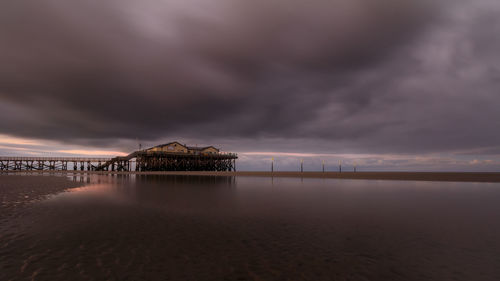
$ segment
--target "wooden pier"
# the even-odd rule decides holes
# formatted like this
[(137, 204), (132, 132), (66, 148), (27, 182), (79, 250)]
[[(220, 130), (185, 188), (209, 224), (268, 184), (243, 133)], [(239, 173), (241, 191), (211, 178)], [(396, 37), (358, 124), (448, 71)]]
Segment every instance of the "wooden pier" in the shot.
[(174, 142), (146, 149), (133, 152), (126, 156), (119, 156), (112, 158), (57, 157), (0, 157), (0, 171), (65, 171), (69, 170), (80, 171), (235, 171), (237, 155), (233, 153), (224, 153), (213, 147), (188, 147), (177, 142)]
[(109, 158), (93, 158), (71, 157), (0, 157), (0, 171), (33, 171), (37, 170), (44, 171), (54, 171), (58, 170), (63, 171), (68, 170), (91, 171), (95, 170), (104, 163), (112, 159)]

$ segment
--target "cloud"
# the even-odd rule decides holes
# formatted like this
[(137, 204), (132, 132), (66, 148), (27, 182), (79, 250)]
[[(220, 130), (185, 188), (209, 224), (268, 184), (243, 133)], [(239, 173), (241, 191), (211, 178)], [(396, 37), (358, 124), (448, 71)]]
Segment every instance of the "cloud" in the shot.
[(490, 0), (471, 1), (357, 0), (309, 1), (261, 0), (241, 2), (218, 0), (209, 3), (201, 0), (179, 1), (107, 1), (41, 0), (36, 2), (14, 1), (0, 3), (0, 133), (19, 137), (54, 140), (61, 142), (129, 151), (136, 147), (136, 139), (153, 144), (165, 140), (180, 139), (185, 142), (219, 144), (227, 150), (314, 153), (414, 154), (447, 152), (495, 146), (500, 139), (500, 115), (499, 110), (500, 62), (497, 54), (500, 44), (497, 34), (500, 30), (499, 4)]

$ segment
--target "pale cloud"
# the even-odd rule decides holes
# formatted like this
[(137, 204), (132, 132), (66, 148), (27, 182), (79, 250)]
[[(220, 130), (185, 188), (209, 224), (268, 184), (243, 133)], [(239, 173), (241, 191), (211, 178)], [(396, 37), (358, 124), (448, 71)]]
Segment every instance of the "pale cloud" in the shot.
[(9, 146), (1, 145), (0, 144), (0, 149), (12, 150), (17, 151), (29, 151), (30, 149), (22, 147)]
[(4, 144), (21, 145), (39, 145), (39, 141), (33, 139), (23, 138), (6, 135), (0, 134), (0, 144)]

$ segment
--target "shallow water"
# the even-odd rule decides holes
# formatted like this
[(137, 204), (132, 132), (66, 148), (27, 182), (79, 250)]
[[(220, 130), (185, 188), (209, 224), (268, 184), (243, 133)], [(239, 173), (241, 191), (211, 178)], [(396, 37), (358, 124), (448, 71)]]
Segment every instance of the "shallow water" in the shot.
[(482, 183), (386, 181), (241, 177), (148, 176), (72, 176), (71, 181), (82, 182), (85, 186), (68, 190), (33, 204), (0, 228), (0, 280), (18, 279), (53, 280), (81, 279), (110, 280), (500, 280), (500, 184)]

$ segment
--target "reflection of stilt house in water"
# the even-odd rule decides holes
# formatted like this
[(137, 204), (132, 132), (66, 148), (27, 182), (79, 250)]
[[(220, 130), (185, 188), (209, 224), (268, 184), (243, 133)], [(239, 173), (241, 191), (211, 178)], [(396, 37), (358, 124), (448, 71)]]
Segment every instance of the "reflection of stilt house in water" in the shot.
[(166, 144), (160, 145), (147, 149), (136, 152), (136, 170), (143, 171), (231, 171), (235, 169), (235, 162), (237, 155), (233, 153), (223, 153), (213, 146), (201, 147), (192, 147), (184, 145), (178, 142), (172, 142)]

